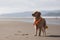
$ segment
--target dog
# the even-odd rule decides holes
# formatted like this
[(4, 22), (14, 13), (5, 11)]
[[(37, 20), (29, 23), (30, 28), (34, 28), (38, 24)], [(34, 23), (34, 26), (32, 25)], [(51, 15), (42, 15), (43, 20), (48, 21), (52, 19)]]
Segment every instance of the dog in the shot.
[(36, 32), (35, 36), (37, 36), (37, 32), (39, 29), (39, 36), (41, 36), (41, 30), (43, 32), (43, 36), (46, 36), (46, 20), (45, 19), (41, 17), (41, 12), (35, 11), (37, 12), (35, 12), (31, 15), (36, 18), (35, 19), (33, 26), (34, 24), (36, 27)]

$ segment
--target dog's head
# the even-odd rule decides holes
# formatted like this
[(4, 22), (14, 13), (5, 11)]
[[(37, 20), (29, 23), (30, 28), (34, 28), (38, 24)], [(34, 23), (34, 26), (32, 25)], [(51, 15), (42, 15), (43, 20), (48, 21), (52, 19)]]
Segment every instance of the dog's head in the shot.
[(33, 13), (32, 16), (35, 17), (40, 17), (41, 14), (42, 13), (37, 11)]

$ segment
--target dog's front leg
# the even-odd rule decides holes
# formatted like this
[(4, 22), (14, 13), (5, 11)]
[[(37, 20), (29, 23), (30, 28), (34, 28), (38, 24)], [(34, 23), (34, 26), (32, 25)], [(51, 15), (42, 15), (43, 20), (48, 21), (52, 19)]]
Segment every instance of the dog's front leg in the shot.
[(38, 28), (37, 24), (36, 26), (36, 32), (35, 36), (37, 36)]
[(37, 36), (37, 32), (38, 30), (36, 25), (36, 32), (35, 36)]
[(37, 29), (36, 32), (35, 36), (37, 36)]
[(41, 26), (39, 29), (39, 36), (41, 36)]

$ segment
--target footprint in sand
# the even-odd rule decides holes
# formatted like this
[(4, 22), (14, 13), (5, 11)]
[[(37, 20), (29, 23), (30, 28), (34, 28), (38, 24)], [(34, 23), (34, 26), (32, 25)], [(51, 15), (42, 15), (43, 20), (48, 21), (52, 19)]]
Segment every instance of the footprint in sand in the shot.
[(20, 31), (18, 31), (18, 33), (23, 33)]
[(26, 36), (30, 34), (21, 34), (22, 36)]
[(16, 36), (21, 35), (19, 34), (13, 34)]
[(23, 33), (21, 31), (17, 31), (18, 33), (13, 34), (17, 36), (18, 35), (20, 35), (20, 33)]
[(12, 35), (9, 35), (4, 38), (7, 38), (8, 39), (12, 37)]
[(22, 36), (26, 36), (30, 34), (25, 33), (22, 33), (22, 31), (16, 31), (19, 32), (14, 34), (16, 36), (20, 36), (18, 35)]
[(28, 34), (13, 34), (17, 36), (19, 35), (24, 36), (30, 35)]

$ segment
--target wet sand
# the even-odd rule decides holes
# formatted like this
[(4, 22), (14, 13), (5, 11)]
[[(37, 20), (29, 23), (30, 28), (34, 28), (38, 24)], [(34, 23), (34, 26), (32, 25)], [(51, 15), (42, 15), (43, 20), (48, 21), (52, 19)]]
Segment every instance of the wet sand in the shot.
[(47, 32), (47, 33), (46, 37), (43, 37), (43, 34), (41, 37), (37, 36), (33, 36), (35, 35), (35, 28), (33, 27), (33, 23), (26, 22), (18, 21), (0, 21), (0, 40), (60, 40), (60, 25), (47, 24), (48, 26), (48, 28), (46, 32)]

